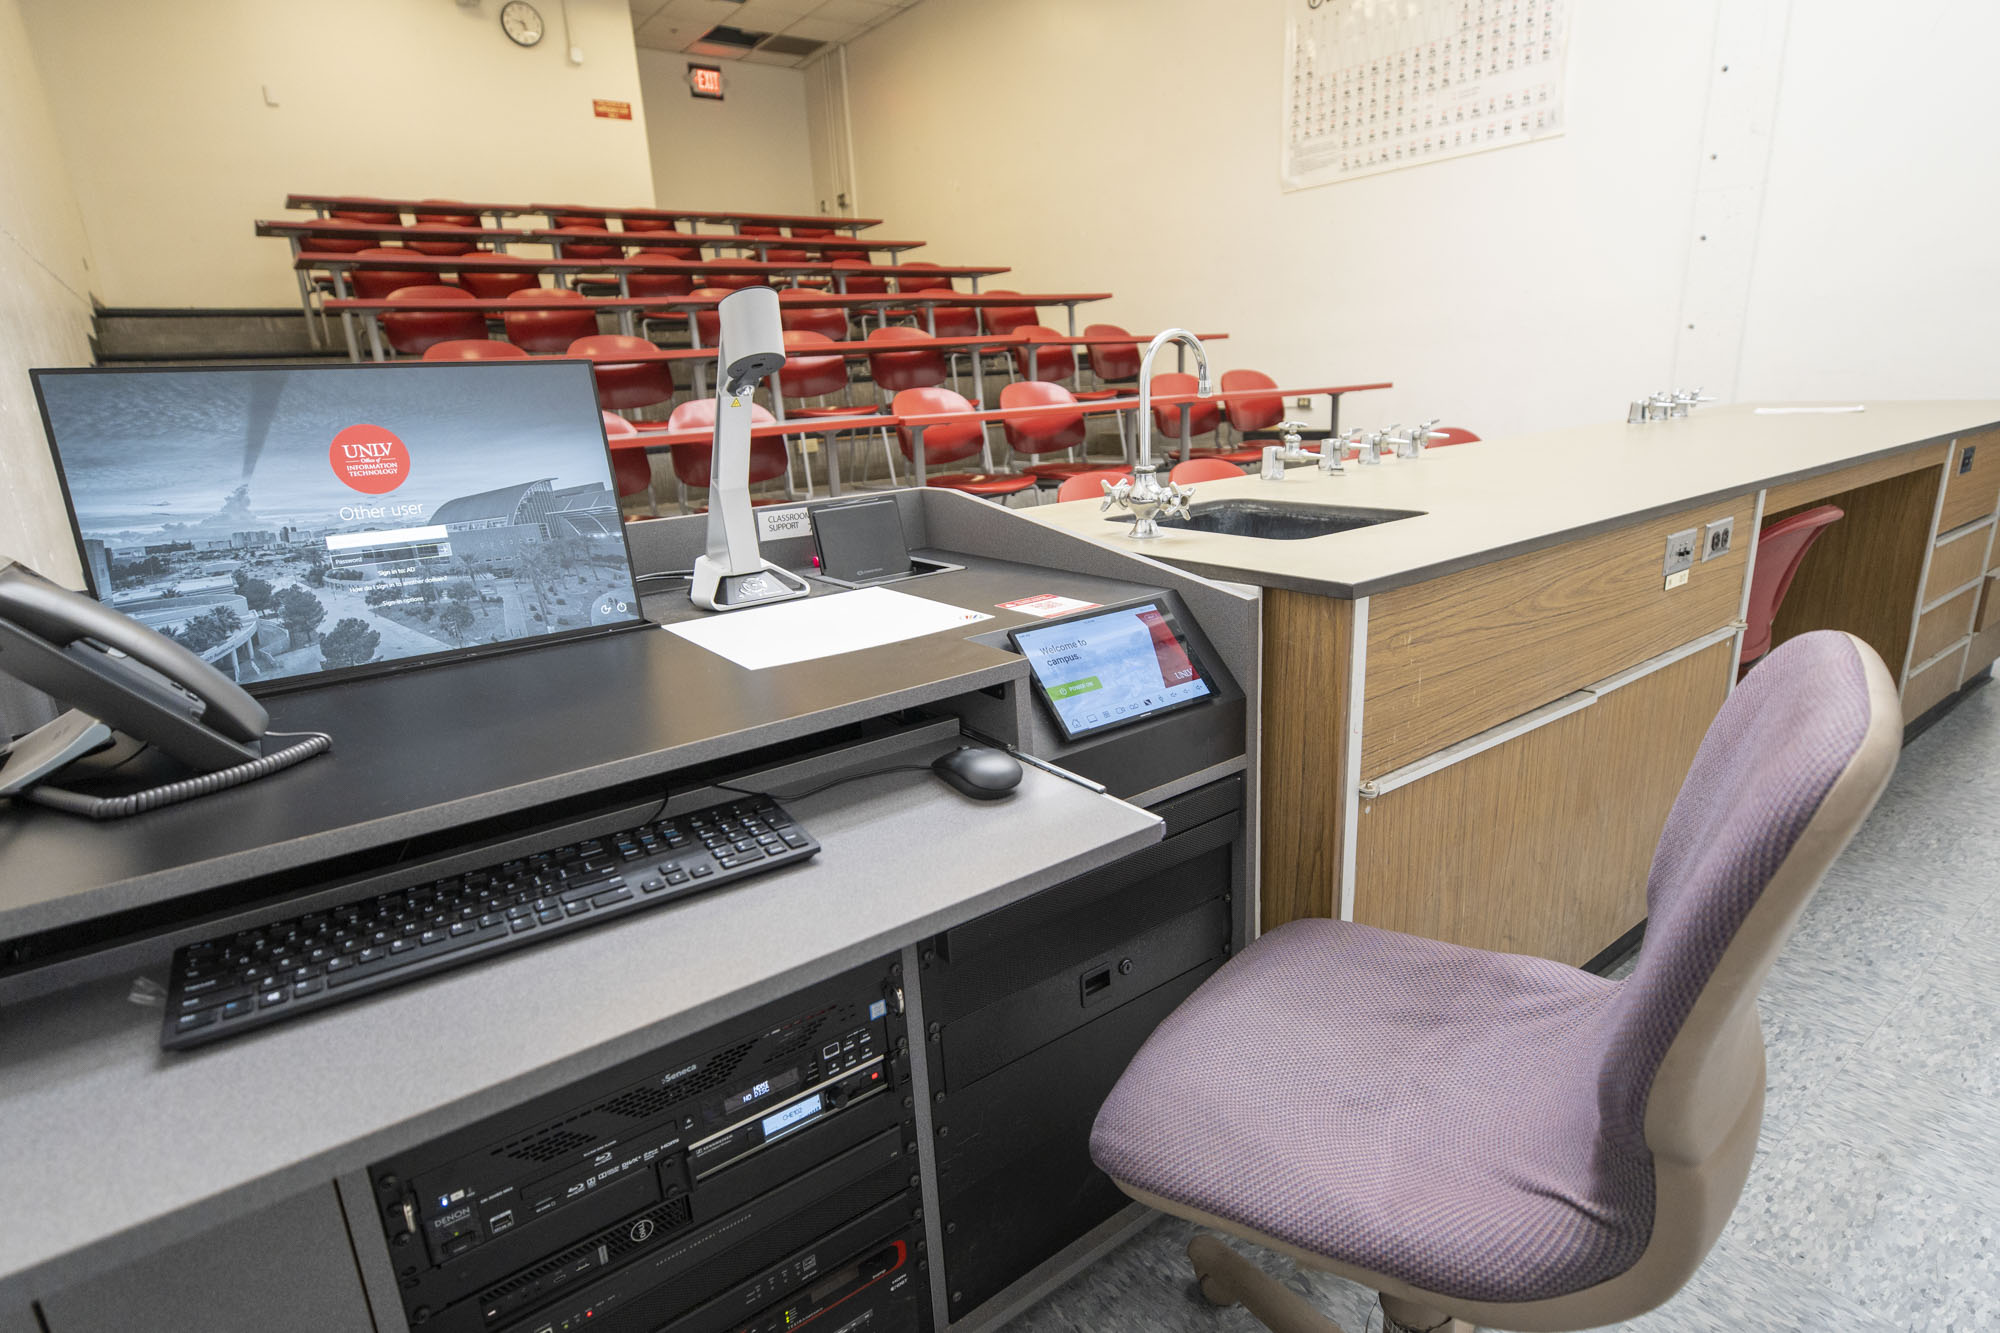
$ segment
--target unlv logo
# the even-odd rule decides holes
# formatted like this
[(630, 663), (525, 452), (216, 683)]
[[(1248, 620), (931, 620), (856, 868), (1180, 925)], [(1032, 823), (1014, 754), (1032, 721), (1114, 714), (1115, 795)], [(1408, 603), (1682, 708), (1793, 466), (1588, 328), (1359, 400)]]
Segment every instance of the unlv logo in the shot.
[(329, 461), (335, 475), (350, 488), (368, 494), (384, 494), (397, 488), (407, 479), (410, 469), (409, 453), (402, 441), (392, 432), (373, 424), (358, 424), (343, 429), (334, 437), (329, 450)]

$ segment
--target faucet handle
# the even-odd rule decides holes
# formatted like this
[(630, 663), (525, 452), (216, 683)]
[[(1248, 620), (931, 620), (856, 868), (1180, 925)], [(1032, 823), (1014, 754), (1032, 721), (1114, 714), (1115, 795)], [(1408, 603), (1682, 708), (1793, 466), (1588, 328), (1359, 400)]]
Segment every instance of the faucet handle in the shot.
[(1189, 516), (1188, 505), (1193, 496), (1192, 488), (1169, 481), (1162, 489), (1161, 512), (1185, 519)]
[(1132, 487), (1131, 476), (1119, 477), (1116, 482), (1105, 480), (1100, 482), (1104, 497), (1099, 512), (1107, 512), (1115, 506), (1124, 507)]

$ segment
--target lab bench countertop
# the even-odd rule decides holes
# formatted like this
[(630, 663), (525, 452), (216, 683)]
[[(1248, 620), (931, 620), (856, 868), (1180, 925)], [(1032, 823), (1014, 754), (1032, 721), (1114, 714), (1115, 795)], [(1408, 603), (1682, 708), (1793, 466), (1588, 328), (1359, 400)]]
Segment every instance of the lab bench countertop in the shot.
[(1129, 517), (1093, 498), (1026, 512), (1036, 520), (1211, 577), (1342, 598), (1364, 597), (1694, 505), (1836, 470), (1880, 456), (1954, 438), (2000, 423), (2000, 400), (1866, 403), (1863, 411), (1759, 413), (1753, 405), (1695, 409), (1687, 419), (1628, 425), (1622, 422), (1582, 426), (1430, 449), (1421, 460), (1388, 459), (1376, 467), (1347, 462), (1344, 475), (1324, 476), (1312, 465), (1292, 467), (1282, 483), (1253, 476), (1196, 484), (1192, 505), (1236, 501), (1414, 511), (1417, 516), (1301, 540), (1274, 540), (1167, 528), (1153, 541), (1128, 538)]

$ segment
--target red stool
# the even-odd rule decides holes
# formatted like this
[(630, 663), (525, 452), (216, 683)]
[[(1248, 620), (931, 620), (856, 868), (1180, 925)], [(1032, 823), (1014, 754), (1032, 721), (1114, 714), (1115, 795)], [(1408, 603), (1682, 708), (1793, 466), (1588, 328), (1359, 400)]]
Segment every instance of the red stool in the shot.
[(1758, 539), (1746, 616), (1746, 628), (1739, 657), (1739, 680), (1772, 648), (1773, 621), (1808, 550), (1831, 524), (1844, 517), (1844, 511), (1833, 505), (1821, 505), (1781, 519), (1762, 529)]

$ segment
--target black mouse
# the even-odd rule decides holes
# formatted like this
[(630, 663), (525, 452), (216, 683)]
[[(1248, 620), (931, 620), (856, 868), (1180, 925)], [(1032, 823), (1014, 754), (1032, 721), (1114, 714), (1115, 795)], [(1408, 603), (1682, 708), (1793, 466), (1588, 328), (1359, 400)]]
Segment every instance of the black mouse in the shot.
[(986, 747), (961, 746), (938, 757), (930, 765), (941, 779), (965, 795), (976, 800), (989, 801), (1003, 798), (1020, 784), (1023, 766), (1010, 754)]

